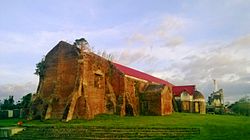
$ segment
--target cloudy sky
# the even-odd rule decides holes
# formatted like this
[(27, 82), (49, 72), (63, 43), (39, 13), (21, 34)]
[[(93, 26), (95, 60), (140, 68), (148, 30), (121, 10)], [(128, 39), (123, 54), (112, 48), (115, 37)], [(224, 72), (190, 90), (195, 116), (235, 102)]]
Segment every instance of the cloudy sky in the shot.
[(193, 84), (207, 96), (213, 91), (212, 79), (217, 79), (219, 88), (224, 88), (226, 101), (235, 101), (242, 97), (250, 94), (250, 1), (246, 0), (145, 0), (65, 0), (43, 0), (34, 2), (33, 0), (1, 0), (0, 5), (0, 100), (6, 98), (10, 95), (14, 95), (16, 100), (30, 92), (35, 92), (39, 78), (34, 73), (36, 63), (61, 40), (73, 43), (75, 39), (83, 37), (87, 39), (90, 45), (96, 51), (105, 51), (114, 55), (115, 61), (128, 66), (148, 73), (168, 81), (176, 85)]

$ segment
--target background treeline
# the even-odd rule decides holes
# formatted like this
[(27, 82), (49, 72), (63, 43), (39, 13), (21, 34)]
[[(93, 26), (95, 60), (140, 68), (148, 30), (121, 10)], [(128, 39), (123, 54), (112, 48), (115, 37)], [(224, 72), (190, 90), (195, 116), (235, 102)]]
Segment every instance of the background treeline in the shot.
[(28, 108), (30, 107), (32, 95), (31, 93), (30, 93), (26, 95), (21, 98), (21, 100), (15, 103), (14, 98), (14, 96), (10, 96), (2, 101), (0, 103), (0, 110), (11, 110), (15, 109)]
[(240, 100), (235, 102), (228, 107), (232, 113), (240, 115), (243, 115), (250, 116), (250, 97), (248, 96), (246, 96), (240, 99)]

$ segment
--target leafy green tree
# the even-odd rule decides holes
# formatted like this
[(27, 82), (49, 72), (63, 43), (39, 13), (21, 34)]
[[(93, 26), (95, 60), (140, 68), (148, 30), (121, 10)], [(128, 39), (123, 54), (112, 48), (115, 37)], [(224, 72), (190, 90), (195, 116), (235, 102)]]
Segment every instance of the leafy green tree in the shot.
[(45, 66), (45, 58), (41, 58), (43, 59), (38, 63), (36, 65), (35, 73), (33, 73), (37, 75), (41, 78), (45, 77), (44, 76)]
[(31, 103), (32, 93), (30, 93), (22, 97), (20, 104), (20, 108), (29, 108)]
[(247, 96), (242, 98), (241, 99), (233, 104), (229, 107), (233, 112), (237, 114), (242, 115), (250, 116), (250, 97)]
[(4, 110), (10, 110), (15, 108), (14, 100), (13, 96), (9, 96), (9, 98), (8, 99), (4, 99), (4, 101), (2, 105), (1, 104), (1, 109)]
[(2, 104), (2, 100), (0, 100), (0, 109), (1, 111), (1, 107), (3, 103)]
[(28, 94), (23, 96), (20, 102), (19, 100), (16, 105), (16, 108), (20, 108), (18, 109), (23, 108), (29, 108), (30, 106), (32, 94), (30, 93)]
[(34, 74), (39, 76), (39, 82), (38, 86), (37, 91), (38, 92), (40, 88), (41, 82), (44, 78), (45, 68), (45, 58), (41, 58), (43, 59), (38, 63), (36, 65), (35, 73)]

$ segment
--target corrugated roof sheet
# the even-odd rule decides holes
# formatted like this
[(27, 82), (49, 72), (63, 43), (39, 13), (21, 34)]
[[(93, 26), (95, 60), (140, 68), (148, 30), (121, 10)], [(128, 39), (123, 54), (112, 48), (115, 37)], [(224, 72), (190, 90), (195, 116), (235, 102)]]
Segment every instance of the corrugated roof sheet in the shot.
[(186, 85), (184, 86), (174, 86), (173, 89), (173, 94), (176, 96), (180, 96), (180, 94), (184, 91), (186, 91), (189, 95), (193, 95), (195, 90), (195, 85)]
[(123, 73), (126, 75), (134, 77), (140, 79), (145, 80), (147, 81), (156, 83), (161, 84), (174, 86), (173, 84), (169, 83), (169, 82), (158, 78), (145, 73), (139, 71), (128, 67), (124, 66), (120, 64), (116, 63), (113, 62), (113, 63), (116, 67), (118, 69)]

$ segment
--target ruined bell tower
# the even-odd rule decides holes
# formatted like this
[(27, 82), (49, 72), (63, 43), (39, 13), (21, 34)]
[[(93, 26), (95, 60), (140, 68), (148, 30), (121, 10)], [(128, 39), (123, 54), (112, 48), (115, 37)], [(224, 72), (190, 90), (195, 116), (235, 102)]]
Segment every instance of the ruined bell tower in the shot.
[(214, 90), (213, 91), (208, 98), (208, 108), (207, 106), (208, 112), (221, 113), (223, 111), (224, 105), (224, 93), (223, 89), (218, 89), (218, 85), (216, 79), (213, 79)]

